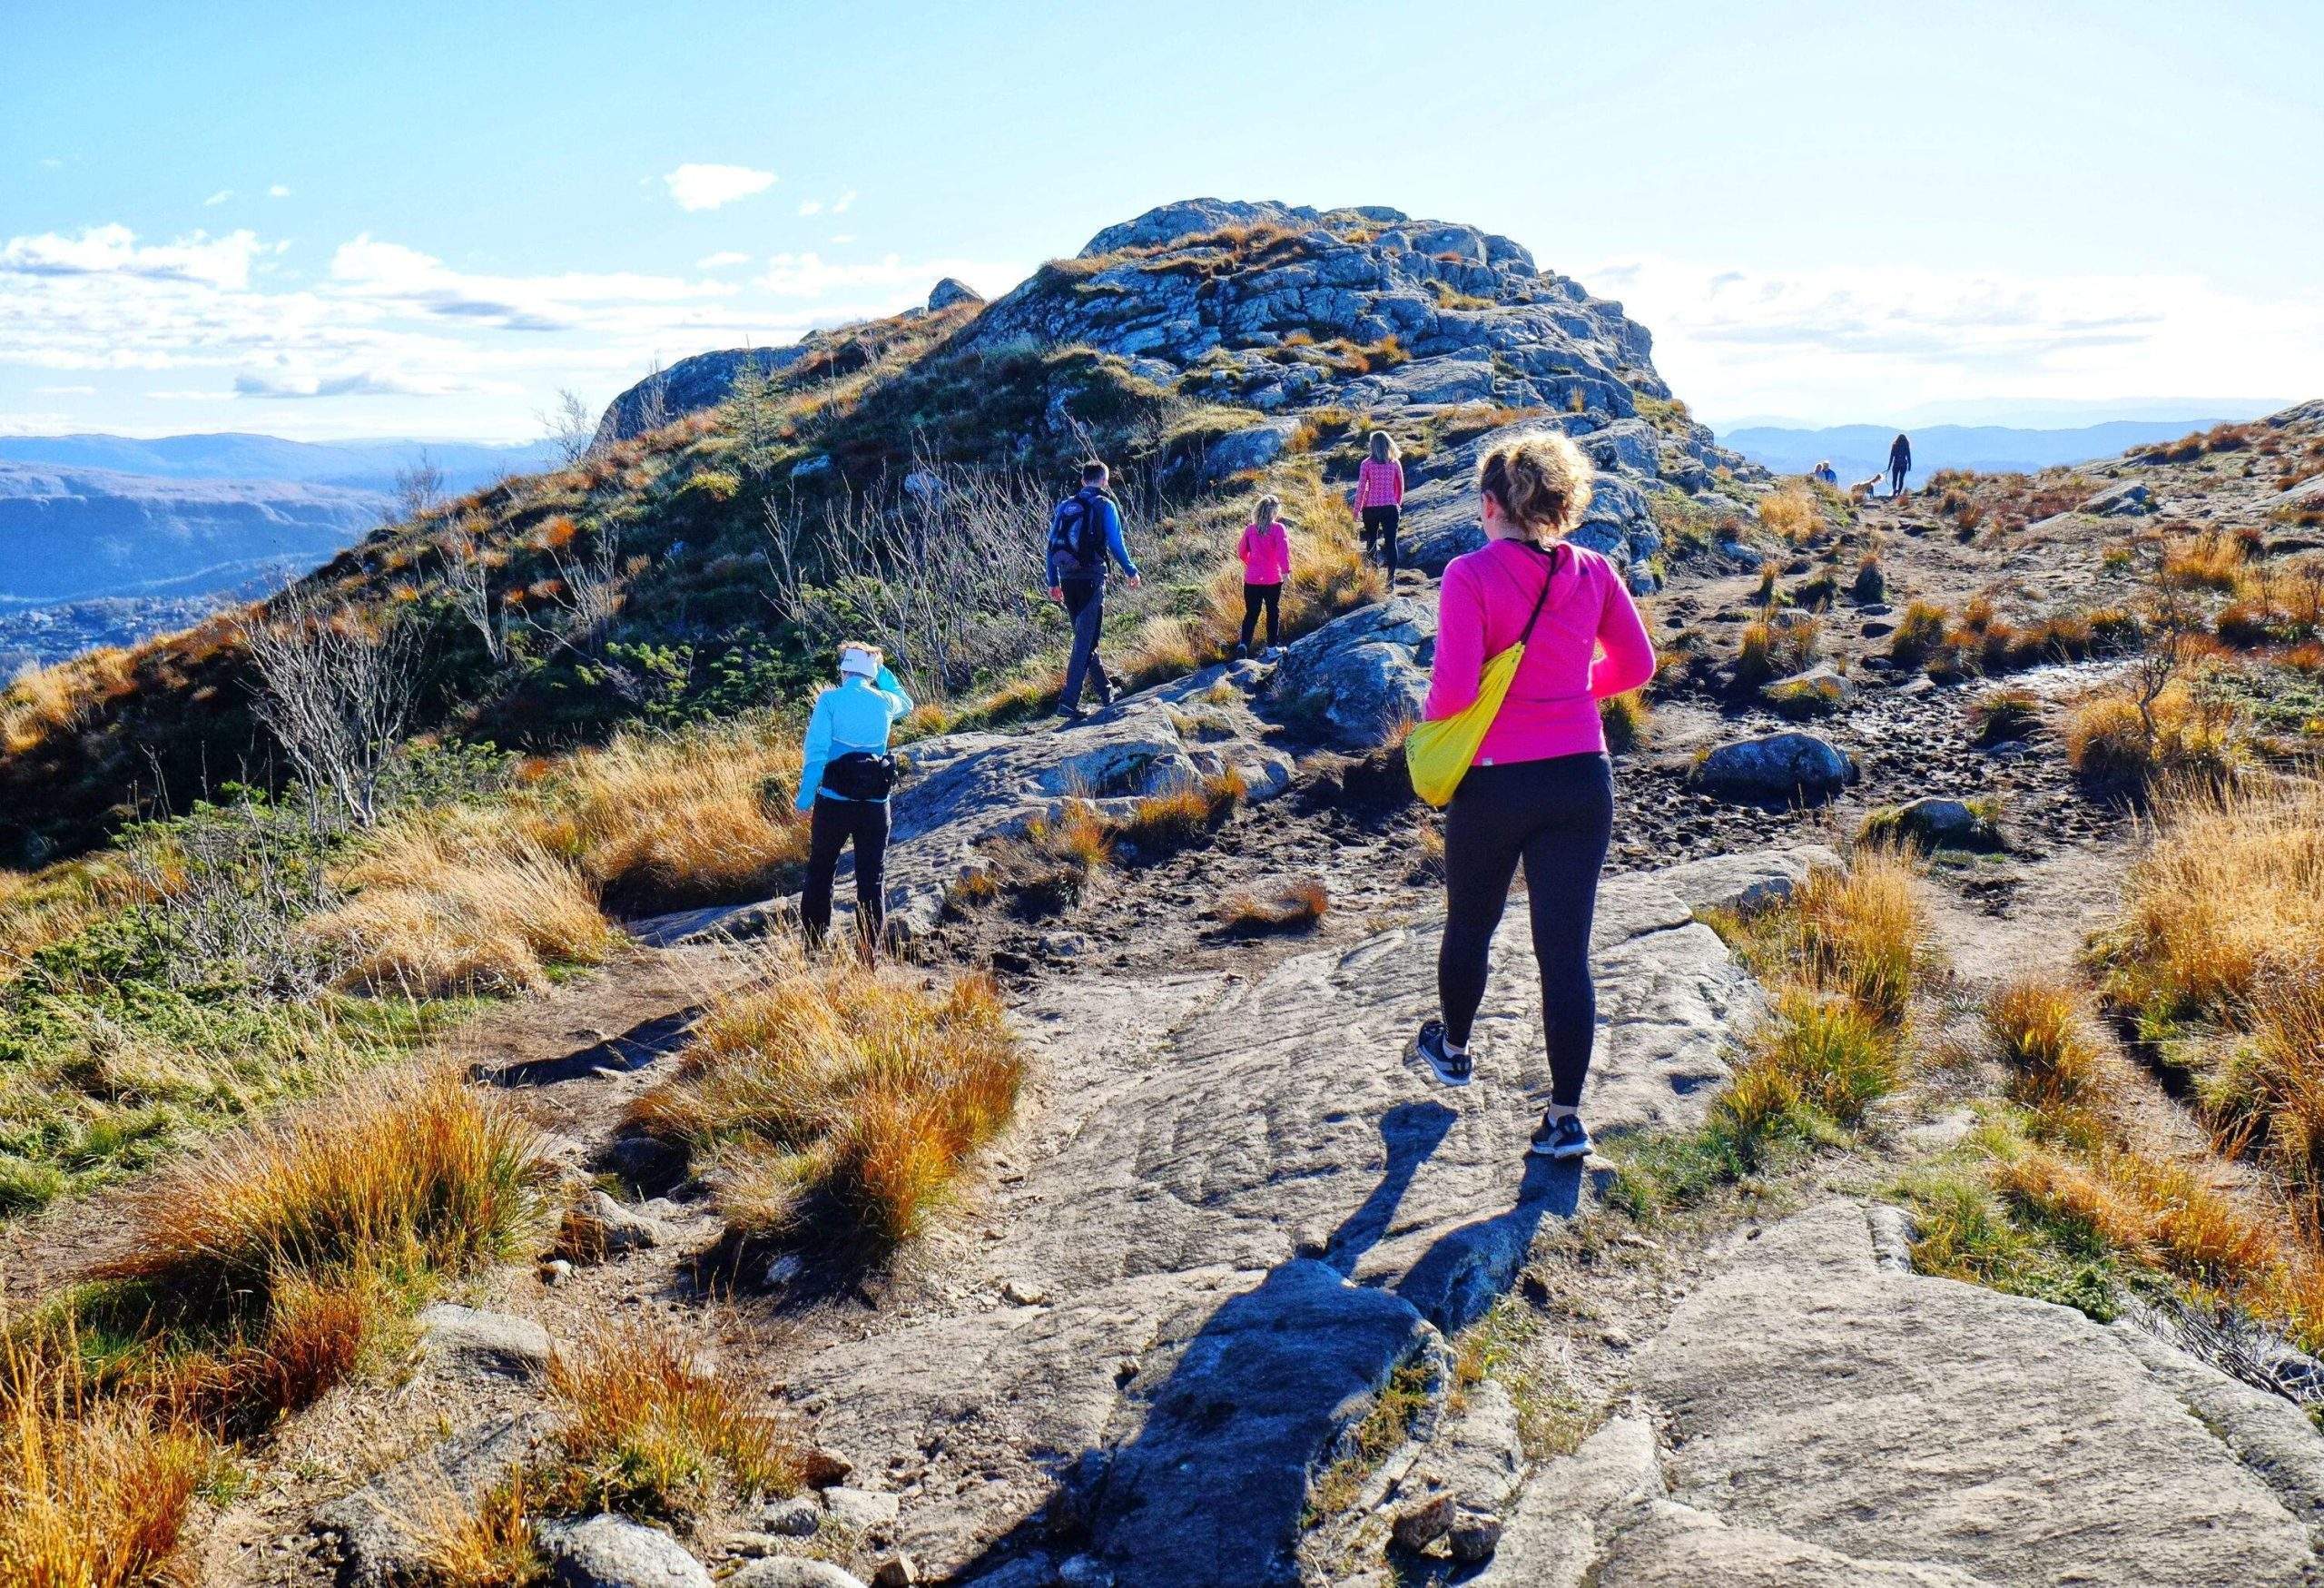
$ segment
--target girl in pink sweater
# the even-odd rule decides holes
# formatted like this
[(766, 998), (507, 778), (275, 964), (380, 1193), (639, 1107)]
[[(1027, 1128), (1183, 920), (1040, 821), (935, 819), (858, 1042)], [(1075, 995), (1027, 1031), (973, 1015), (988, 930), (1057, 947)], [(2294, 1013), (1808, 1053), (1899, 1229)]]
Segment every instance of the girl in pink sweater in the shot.
[(1279, 520), (1279, 499), (1273, 496), (1263, 496), (1256, 503), (1254, 520), (1243, 530), (1236, 552), (1245, 567), (1245, 611), (1236, 655), (1239, 658), (1247, 656), (1258, 616), (1263, 609), (1265, 615), (1267, 644), (1261, 659), (1274, 659), (1279, 636), (1281, 590), (1290, 569), (1290, 551), (1285, 528)]
[(1599, 877), (1610, 841), (1614, 789), (1596, 701), (1641, 686), (1654, 672), (1653, 647), (1621, 577), (1602, 557), (1564, 540), (1590, 502), (1591, 469), (1577, 447), (1561, 434), (1531, 434), (1493, 448), (1481, 460), (1477, 480), (1486, 546), (1452, 561), (1443, 577), (1436, 654), (1424, 716), (1436, 721), (1474, 702), (1486, 659), (1526, 637), (1526, 652), (1501, 709), (1448, 809), (1444, 830), (1448, 912), (1438, 961), (1442, 1017), (1422, 1026), (1416, 1051), (1445, 1084), (1465, 1086), (1472, 1074), (1467, 1042), (1486, 987), (1489, 949), (1517, 865), (1526, 867), (1532, 939), (1539, 965), (1552, 1094), (1530, 1150), (1554, 1159), (1582, 1158), (1592, 1147), (1577, 1110), (1590, 1060), (1596, 1008), (1587, 954)]
[(1368, 557), (1377, 557), (1387, 574), (1392, 590), (1397, 567), (1397, 535), (1405, 482), (1397, 445), (1385, 430), (1375, 430), (1369, 436), (1367, 457), (1360, 465), (1352, 503), (1362, 524), (1364, 550)]

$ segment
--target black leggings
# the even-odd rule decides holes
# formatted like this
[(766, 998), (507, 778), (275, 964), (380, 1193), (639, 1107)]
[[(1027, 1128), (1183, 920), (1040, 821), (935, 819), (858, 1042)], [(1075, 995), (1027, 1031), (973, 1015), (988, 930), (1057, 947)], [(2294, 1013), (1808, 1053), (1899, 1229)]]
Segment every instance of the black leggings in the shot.
[(1267, 644), (1271, 648), (1278, 642), (1281, 583), (1260, 585), (1246, 583), (1244, 587), (1245, 608), (1239, 640), (1240, 646), (1246, 650), (1253, 639), (1258, 617), (1263, 609), (1265, 615)]
[(1447, 812), (1444, 833), (1448, 912), (1438, 966), (1440, 996), (1448, 1041), (1465, 1047), (1487, 983), (1491, 943), (1519, 862), (1526, 868), (1532, 940), (1539, 966), (1553, 1103), (1577, 1107), (1590, 1063), (1596, 1011), (1588, 953), (1599, 878), (1610, 844), (1614, 799), (1610, 762), (1594, 753), (1472, 768), (1466, 774)]
[(1398, 555), (1397, 538), (1400, 518), (1400, 508), (1393, 503), (1365, 507), (1362, 512), (1363, 545), (1366, 555), (1372, 555), (1377, 543), (1383, 566), (1392, 577), (1396, 570)]
[(856, 922), (865, 944), (877, 945), (884, 927), (884, 854), (890, 830), (890, 810), (886, 801), (842, 801), (820, 793), (812, 806), (809, 868), (802, 896), (802, 920), (809, 944), (820, 947), (830, 927), (836, 868), (843, 849), (852, 840), (855, 850), (854, 881), (857, 900)]

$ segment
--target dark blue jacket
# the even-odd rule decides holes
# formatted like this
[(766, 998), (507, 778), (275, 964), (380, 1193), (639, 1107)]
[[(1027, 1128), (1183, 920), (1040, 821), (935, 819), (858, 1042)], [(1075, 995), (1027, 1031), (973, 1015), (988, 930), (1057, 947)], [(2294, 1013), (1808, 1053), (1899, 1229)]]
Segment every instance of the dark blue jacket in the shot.
[(1067, 505), (1078, 501), (1087, 504), (1085, 510), (1095, 511), (1104, 528), (1107, 549), (1127, 575), (1137, 578), (1138, 571), (1127, 551), (1118, 511), (1111, 498), (1098, 488), (1085, 486), (1076, 496), (1059, 505), (1052, 517), (1047, 566), (1048, 583), (1056, 587), (1069, 580), (1103, 583), (1108, 572), (1102, 558), (1093, 569), (1079, 563), (1071, 553), (1057, 545), (1058, 533)]

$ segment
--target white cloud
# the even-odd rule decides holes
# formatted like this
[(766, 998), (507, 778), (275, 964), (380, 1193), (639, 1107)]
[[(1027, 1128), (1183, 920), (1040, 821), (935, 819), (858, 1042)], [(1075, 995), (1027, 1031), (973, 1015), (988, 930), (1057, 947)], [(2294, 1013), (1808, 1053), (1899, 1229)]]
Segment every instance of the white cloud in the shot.
[(832, 212), (835, 214), (844, 212), (849, 210), (858, 196), (855, 190), (851, 189), (846, 191), (832, 204)]
[(797, 213), (802, 216), (812, 216), (820, 213), (824, 206), (821, 200), (811, 199), (801, 202), (797, 209)]
[(233, 190), (218, 190), (203, 201), (204, 207), (215, 207), (231, 200), (233, 196)]
[(947, 259), (844, 264), (798, 254), (751, 271), (749, 255), (682, 272), (475, 273), (404, 242), (364, 233), (331, 248), (313, 277), (292, 278), (271, 268), (277, 241), (249, 232), (148, 242), (122, 226), (97, 226), (72, 234), (0, 235), (0, 376), (70, 381), (101, 371), (151, 371), (126, 403), (269, 403), (267, 427), (321, 435), (453, 426), (469, 433), (528, 434), (531, 416), (559, 386), (610, 390), (632, 380), (652, 355), (785, 342), (808, 330), (916, 304), (934, 281), (951, 273), (990, 289), (1022, 276), (1016, 264)]
[(855, 235), (851, 233), (841, 233), (832, 235), (830, 239), (831, 244), (842, 246), (852, 244), (856, 241)]
[(1655, 258), (1619, 261), (1577, 275), (1591, 291), (1623, 301), (1627, 311), (1654, 332), (1656, 365), (1676, 392), (1699, 410), (1714, 414), (1782, 414), (1832, 423), (1952, 399), (2088, 399), (2150, 392), (2192, 398), (2306, 393), (2324, 361), (2324, 291), (2271, 301), (2233, 293), (2198, 277), (2083, 274), (2047, 276), (1894, 266), (1762, 272)]
[(96, 387), (90, 385), (39, 385), (32, 389), (34, 395), (63, 396), (87, 396), (95, 394)]
[(751, 256), (743, 252), (729, 251), (722, 251), (706, 255), (697, 261), (697, 268), (707, 271), (725, 269), (748, 263)]
[(268, 190), (268, 197), (277, 199), (286, 198), (290, 195), (291, 191), (287, 185), (277, 183), (270, 186)]
[(238, 288), (247, 284), (251, 259), (261, 249), (255, 234), (242, 230), (215, 240), (200, 231), (165, 245), (138, 246), (134, 233), (124, 226), (112, 224), (84, 229), (76, 238), (52, 232), (13, 238), (0, 247), (0, 273), (40, 277), (119, 275), (204, 282), (220, 288)]
[(763, 192), (777, 181), (775, 173), (738, 165), (710, 163), (682, 163), (662, 178), (673, 198), (682, 209), (691, 212), (717, 209), (732, 202)]

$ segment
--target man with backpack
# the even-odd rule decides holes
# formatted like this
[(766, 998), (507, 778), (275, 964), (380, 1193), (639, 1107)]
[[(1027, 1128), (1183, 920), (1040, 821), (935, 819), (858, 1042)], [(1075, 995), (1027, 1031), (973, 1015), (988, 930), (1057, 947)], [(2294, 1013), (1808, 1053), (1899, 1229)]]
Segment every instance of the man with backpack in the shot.
[(1109, 475), (1106, 464), (1093, 460), (1083, 465), (1081, 488), (1059, 505), (1052, 516), (1048, 542), (1047, 566), (1050, 598), (1061, 601), (1072, 621), (1074, 639), (1057, 715), (1071, 723), (1084, 718), (1079, 704), (1085, 676), (1092, 682), (1100, 707), (1112, 704), (1113, 686), (1096, 655), (1103, 624), (1103, 601), (1108, 557), (1119, 565), (1134, 589), (1141, 577), (1125, 546), (1118, 506), (1107, 488)]

